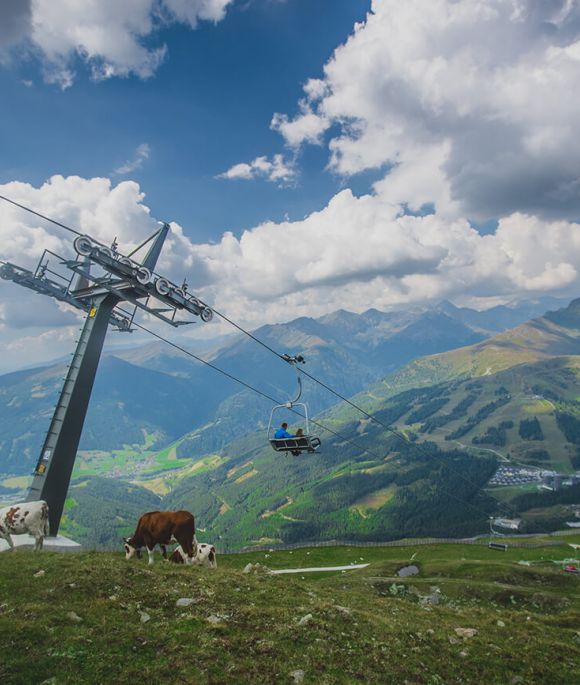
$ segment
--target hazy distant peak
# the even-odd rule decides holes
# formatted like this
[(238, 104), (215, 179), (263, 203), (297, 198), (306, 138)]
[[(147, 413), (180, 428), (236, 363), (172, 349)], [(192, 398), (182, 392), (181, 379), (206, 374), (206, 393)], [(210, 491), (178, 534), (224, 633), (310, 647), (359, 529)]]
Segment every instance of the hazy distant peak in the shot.
[(580, 329), (580, 298), (576, 298), (569, 303), (567, 307), (552, 311), (547, 312), (544, 317), (545, 318), (557, 324), (566, 328)]

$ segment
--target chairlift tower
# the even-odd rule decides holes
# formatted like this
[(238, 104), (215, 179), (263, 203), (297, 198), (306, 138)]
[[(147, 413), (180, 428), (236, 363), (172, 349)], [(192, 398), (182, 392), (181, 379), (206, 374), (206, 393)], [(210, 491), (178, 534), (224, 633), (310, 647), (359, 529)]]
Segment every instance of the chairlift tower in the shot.
[[(132, 332), (136, 310), (141, 310), (175, 327), (195, 322), (176, 318), (177, 311), (196, 316), (208, 323), (213, 317), (213, 311), (204, 303), (188, 293), (186, 281), (180, 287), (154, 271), (169, 229), (167, 222), (163, 226), (128, 256), (119, 253), (116, 238), (110, 248), (87, 235), (78, 234), (73, 243), (77, 255), (76, 259), (66, 259), (46, 249), (34, 272), (7, 262), (0, 262), (0, 277), (73, 306), (86, 312), (86, 317), (33, 474), (33, 479), (27, 495), (27, 501), (46, 500), (49, 506), (50, 536), (57, 535), (101, 353), (109, 325), (122, 332)], [(135, 261), (132, 256), (150, 242), (149, 249), (141, 262)], [(60, 267), (61, 272), (53, 270)]]

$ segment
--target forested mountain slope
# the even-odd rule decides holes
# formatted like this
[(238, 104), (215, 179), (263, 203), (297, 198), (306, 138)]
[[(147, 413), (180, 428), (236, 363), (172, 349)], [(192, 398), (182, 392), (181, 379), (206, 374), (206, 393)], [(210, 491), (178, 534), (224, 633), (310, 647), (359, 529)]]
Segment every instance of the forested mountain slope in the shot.
[[(483, 489), (499, 462), (509, 460), (566, 474), (580, 468), (580, 404), (580, 300), (565, 308), (473, 346), (414, 362), (395, 374), (400, 387), (406, 371), (443, 358), (452, 380), (430, 384), (422, 383), (384, 399), (373, 396), (373, 414), (384, 424), (393, 426), (409, 439), (405, 442), (344, 404), (320, 417), (320, 421), (353, 442), (345, 442), (327, 433), (321, 455), (293, 458), (271, 453), (260, 435), (230, 443), (221, 454), (228, 459), (215, 470), (183, 480), (167, 498), (168, 503), (197, 503), (218, 532), (230, 540), (271, 538), (277, 540), (341, 538), (382, 539), (397, 536), (482, 531), (485, 527), (483, 514), (502, 511), (495, 499), (486, 499)], [(411, 373), (405, 383), (411, 386), (416, 379)], [(561, 522), (570, 512), (560, 512)], [(382, 383), (389, 388), (390, 377)]]

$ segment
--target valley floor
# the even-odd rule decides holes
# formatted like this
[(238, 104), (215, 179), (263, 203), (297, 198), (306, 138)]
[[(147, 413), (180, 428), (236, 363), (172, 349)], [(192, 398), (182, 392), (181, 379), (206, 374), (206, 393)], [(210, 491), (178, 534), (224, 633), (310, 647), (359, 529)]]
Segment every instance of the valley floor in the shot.
[[(567, 543), (580, 543), (580, 536), (557, 546), (495, 552), (484, 546), (440, 545), (391, 548), (319, 548), (220, 556), (218, 570), (174, 566), (160, 561), (150, 568), (142, 561), (125, 562), (122, 554), (97, 552), (63, 555), (22, 551), (0, 554), (0, 683), (7, 684), (152, 683), (297, 683), (336, 684), (359, 683), (431, 685), (474, 683), (512, 685), (573, 683), (580, 669), (580, 576), (564, 573), (561, 562), (576, 553)], [(276, 569), (361, 564), (369, 566), (351, 571), (270, 576), (263, 568)], [(420, 568), (417, 577), (398, 578), (397, 571), (410, 562)], [(261, 564), (249, 573), (242, 572), (248, 563)]]

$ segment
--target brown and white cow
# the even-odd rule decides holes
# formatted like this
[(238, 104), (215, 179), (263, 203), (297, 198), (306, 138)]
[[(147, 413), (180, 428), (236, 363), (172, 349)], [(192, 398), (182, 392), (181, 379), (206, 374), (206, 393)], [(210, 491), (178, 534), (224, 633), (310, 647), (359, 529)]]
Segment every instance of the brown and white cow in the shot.
[(49, 534), (48, 505), (45, 501), (40, 500), (13, 505), (0, 509), (0, 538), (4, 538), (7, 542), (11, 550), (15, 550), (11, 535), (29, 534), (35, 538), (35, 550), (42, 550), (44, 537)]
[[(197, 547), (197, 551), (191, 562), (192, 565), (197, 565), (213, 569), (217, 568), (217, 560), (216, 551), (214, 546), (206, 543), (198, 543)], [(178, 546), (169, 558), (172, 562), (180, 564), (186, 563), (186, 557), (181, 546)]]
[(147, 548), (149, 559), (149, 565), (153, 564), (153, 550), (157, 544), (161, 547), (164, 558), (167, 558), (166, 546), (174, 542), (178, 542), (185, 551), (186, 563), (191, 563), (197, 548), (197, 542), (195, 536), (195, 524), (194, 517), (190, 512), (181, 510), (173, 512), (163, 511), (156, 511), (143, 514), (139, 519), (135, 533), (129, 538), (124, 538), (126, 556), (127, 560), (136, 554), (139, 556), (139, 552), (143, 547)]

